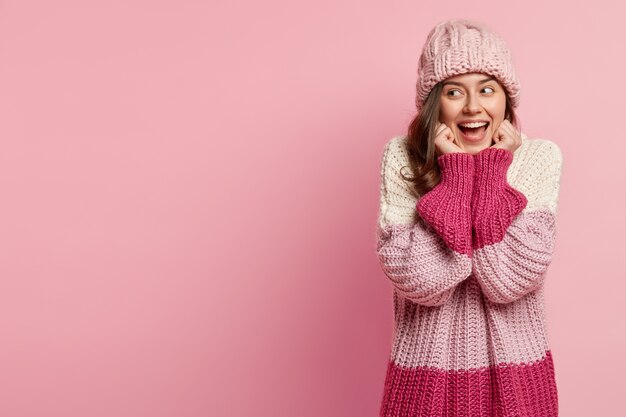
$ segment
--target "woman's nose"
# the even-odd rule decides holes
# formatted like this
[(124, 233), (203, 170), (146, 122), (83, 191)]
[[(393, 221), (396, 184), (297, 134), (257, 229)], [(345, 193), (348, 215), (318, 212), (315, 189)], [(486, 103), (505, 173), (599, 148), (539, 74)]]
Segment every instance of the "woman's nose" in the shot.
[(480, 111), (480, 105), (479, 101), (475, 96), (471, 95), (467, 98), (466, 104), (464, 110), (467, 112), (476, 112)]

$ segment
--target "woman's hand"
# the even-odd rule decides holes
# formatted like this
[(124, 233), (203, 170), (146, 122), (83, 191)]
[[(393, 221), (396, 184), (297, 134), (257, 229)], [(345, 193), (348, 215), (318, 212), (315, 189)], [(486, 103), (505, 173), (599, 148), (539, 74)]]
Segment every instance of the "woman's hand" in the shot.
[(495, 148), (499, 148), (508, 150), (514, 154), (515, 150), (521, 146), (522, 140), (520, 135), (514, 127), (509, 120), (505, 119), (498, 127), (495, 132), (493, 136), (493, 141), (496, 143), (490, 147)]
[(454, 134), (450, 128), (446, 125), (437, 121), (437, 132), (434, 141), (437, 156), (450, 153), (459, 152), (466, 152), (456, 144), (456, 138)]

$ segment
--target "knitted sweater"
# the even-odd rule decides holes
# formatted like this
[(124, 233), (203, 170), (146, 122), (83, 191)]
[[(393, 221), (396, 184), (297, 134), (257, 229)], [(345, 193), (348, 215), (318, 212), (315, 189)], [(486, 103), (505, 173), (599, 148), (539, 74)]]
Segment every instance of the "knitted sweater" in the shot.
[(382, 269), (393, 287), (394, 332), (380, 409), (380, 416), (447, 416), (538, 417), (558, 415), (558, 402), (553, 360), (547, 335), (543, 285), (555, 246), (556, 218), (562, 160), (561, 150), (554, 142), (544, 139), (531, 139), (522, 133), (522, 145), (513, 153), (505, 149), (488, 148), (476, 155), (455, 152), (437, 157), (442, 179), (433, 189), (418, 198), (399, 172), (411, 174), (405, 136), (394, 137), (386, 144), (381, 165), (380, 203), (377, 228), (377, 254)]

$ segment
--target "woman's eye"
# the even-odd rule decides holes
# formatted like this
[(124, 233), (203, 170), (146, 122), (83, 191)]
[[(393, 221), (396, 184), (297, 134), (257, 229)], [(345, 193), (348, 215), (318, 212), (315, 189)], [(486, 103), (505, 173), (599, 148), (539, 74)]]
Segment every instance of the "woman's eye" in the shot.
[[(453, 92), (458, 92), (460, 95), (460, 91), (457, 89), (452, 89), (447, 92), (448, 97), (449, 96), (454, 96)], [(482, 91), (487, 90), (491, 90), (486, 92), (490, 93), (493, 93), (495, 90), (491, 87), (486, 87), (482, 89), (484, 90)]]

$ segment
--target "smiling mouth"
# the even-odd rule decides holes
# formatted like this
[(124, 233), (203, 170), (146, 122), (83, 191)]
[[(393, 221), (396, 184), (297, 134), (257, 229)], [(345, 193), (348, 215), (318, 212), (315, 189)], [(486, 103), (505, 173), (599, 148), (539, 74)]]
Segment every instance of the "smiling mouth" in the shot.
[(486, 124), (480, 127), (476, 128), (470, 128), (461, 126), (457, 124), (458, 129), (459, 129), (465, 138), (472, 140), (479, 140), (483, 139), (485, 133), (490, 124), (488, 121)]

